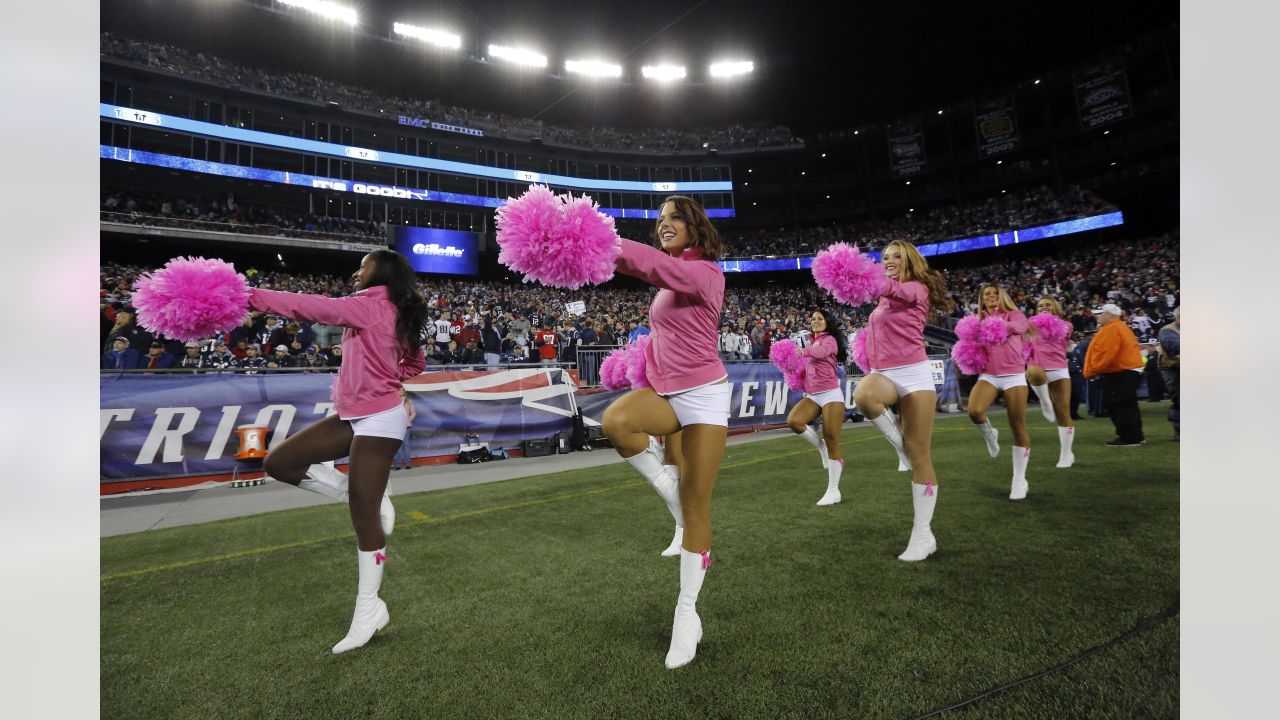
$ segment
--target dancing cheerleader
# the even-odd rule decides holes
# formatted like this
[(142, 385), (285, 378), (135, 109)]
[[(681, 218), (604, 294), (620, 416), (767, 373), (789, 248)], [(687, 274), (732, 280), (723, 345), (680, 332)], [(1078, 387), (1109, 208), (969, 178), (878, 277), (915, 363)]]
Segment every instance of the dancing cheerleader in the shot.
[(1040, 330), (1038, 335), (1029, 335), (1026, 346), (1030, 348), (1026, 376), (1031, 389), (1039, 399), (1043, 417), (1050, 422), (1056, 422), (1060, 445), (1060, 455), (1056, 468), (1070, 468), (1074, 461), (1073, 447), (1074, 427), (1070, 414), (1071, 383), (1066, 354), (1072, 326), (1063, 318), (1064, 314), (1061, 304), (1054, 298), (1046, 296), (1039, 299), (1036, 306), (1037, 313), (1029, 321)]
[(1025, 419), (1027, 392), (1026, 364), (1023, 355), (1023, 336), (1032, 327), (1025, 315), (1019, 311), (1005, 290), (994, 284), (982, 286), (979, 297), (979, 316), (982, 338), (987, 347), (987, 363), (974, 386), (968, 400), (968, 415), (983, 436), (990, 457), (995, 458), (999, 454), (998, 432), (990, 423), (986, 411), (1000, 392), (1004, 393), (1007, 415), (1014, 442), (1012, 457), (1013, 474), (1009, 499), (1024, 500), (1028, 489), (1026, 473), (1030, 452), (1030, 442)]
[[(356, 292), (348, 297), (336, 298), (249, 288), (250, 308), (344, 327), (342, 342), (344, 359), (332, 391), (336, 412), (272, 447), (263, 464), (271, 478), (347, 502), (358, 543), (358, 589), (353, 617), (347, 636), (331, 648), (335, 655), (362, 646), (390, 621), (386, 604), (378, 595), (387, 558), (385, 536), (392, 532), (395, 512), (385, 492), (393, 459), (402, 442), (409, 416), (401, 382), (422, 372), (426, 360), (417, 339), (427, 313), (416, 287), (414, 272), (405, 258), (392, 250), (377, 250), (364, 257), (354, 277)], [(348, 475), (322, 463), (349, 456)]]
[[(931, 520), (938, 496), (938, 479), (931, 460), (931, 440), (936, 402), (936, 392), (924, 342), (924, 326), (928, 315), (948, 313), (953, 305), (941, 274), (929, 268), (927, 261), (911, 243), (895, 239), (883, 251), (880, 259), (888, 284), (862, 333), (864, 341), (870, 373), (855, 386), (854, 399), (859, 410), (888, 438), (912, 473), (913, 526), (908, 546), (898, 558), (904, 561), (922, 561), (937, 550), (937, 544), (931, 530)], [(887, 408), (895, 404), (900, 405), (901, 423)], [(815, 278), (819, 274), (815, 260)]]
[[(844, 421), (845, 399), (836, 374), (837, 364), (846, 362), (848, 355), (844, 334), (839, 322), (829, 311), (820, 309), (813, 312), (810, 319), (811, 335), (808, 346), (797, 350), (804, 362), (802, 381), (804, 396), (793, 408), (787, 418), (788, 427), (818, 450), (828, 480), (827, 491), (817, 503), (821, 507), (841, 502), (839, 486), (844, 462), (839, 446), (840, 431)], [(821, 414), (823, 420), (823, 436), (819, 437), (809, 424)]]
[[(650, 308), (652, 331), (644, 351), (646, 387), (628, 392), (608, 407), (603, 418), (603, 429), (619, 453), (656, 488), (683, 530), (680, 558), (680, 589), (665, 666), (671, 670), (692, 661), (703, 632), (695, 604), (711, 559), (710, 499), (726, 443), (731, 393), (726, 371), (717, 352), (717, 327), (724, 295), (724, 276), (716, 261), (723, 254), (723, 244), (700, 204), (684, 196), (671, 196), (663, 202), (653, 235), (658, 248), (624, 239), (616, 267), (619, 272), (639, 278), (660, 288)], [(670, 449), (680, 451), (683, 474), (677, 480), (648, 449), (650, 436), (671, 436), (679, 432), (680, 439)]]

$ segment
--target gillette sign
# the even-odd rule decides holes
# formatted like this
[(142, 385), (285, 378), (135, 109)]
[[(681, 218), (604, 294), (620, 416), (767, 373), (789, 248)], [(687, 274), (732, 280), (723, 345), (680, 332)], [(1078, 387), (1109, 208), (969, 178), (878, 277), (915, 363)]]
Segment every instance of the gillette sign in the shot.
[(393, 231), (394, 248), (408, 260), (415, 272), (473, 276), (478, 274), (480, 233), (409, 226), (394, 226)]

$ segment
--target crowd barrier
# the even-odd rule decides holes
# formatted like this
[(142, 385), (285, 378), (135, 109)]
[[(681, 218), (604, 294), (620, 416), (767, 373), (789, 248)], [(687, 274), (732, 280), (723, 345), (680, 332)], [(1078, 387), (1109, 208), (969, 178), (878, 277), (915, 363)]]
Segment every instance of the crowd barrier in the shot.
[[(113, 373), (100, 376), (100, 445), (102, 493), (112, 493), (147, 487), (173, 487), (229, 478), (236, 469), (236, 428), (247, 425), (271, 429), (270, 447), (334, 411), (330, 394), (334, 375), (293, 373), (250, 375), (233, 373), (159, 374)], [(575, 374), (560, 367), (529, 366), (502, 370), (438, 370), (425, 372), (404, 383), (418, 410), (411, 431), (411, 456), (418, 459), (455, 456), (461, 444), (475, 441), (514, 450), (522, 440), (541, 439), (572, 431), (574, 414), (580, 409), (588, 426), (599, 426), (606, 407), (624, 391), (579, 391)], [(732, 392), (730, 427), (739, 431), (779, 426), (802, 395), (786, 387), (778, 370), (768, 362), (727, 363)], [(958, 401), (958, 389), (948, 360), (935, 359), (940, 407)], [(850, 408), (857, 378), (838, 373)]]

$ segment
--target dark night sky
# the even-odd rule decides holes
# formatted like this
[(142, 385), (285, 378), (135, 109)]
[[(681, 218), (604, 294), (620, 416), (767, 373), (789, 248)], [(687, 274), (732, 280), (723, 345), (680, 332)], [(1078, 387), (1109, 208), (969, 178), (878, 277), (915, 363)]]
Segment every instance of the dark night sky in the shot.
[[(1178, 3), (1150, 0), (1051, 2), (890, 2), (872, 3), (736, 2), (732, 0), (565, 3), (495, 0), (344, 0), (361, 12), (361, 33), (386, 38), (394, 21), (447, 26), (464, 36), (464, 51), (479, 51), (490, 42), (527, 43), (543, 51), (558, 70), (566, 57), (597, 54), (622, 63), (628, 75), (638, 75), (640, 65), (668, 57), (688, 65), (692, 84), (659, 90), (650, 83), (584, 82), (577, 79), (554, 80), (502, 66), (487, 66), (420, 50), (407, 50), (316, 19), (282, 17), (233, 0), (101, 0), (101, 27), (114, 32), (179, 44), (266, 68), (307, 71), (391, 93), (438, 97), (450, 103), (571, 124), (691, 126), (774, 119), (803, 135), (937, 108), (1077, 62), (1178, 22)], [(757, 71), (748, 79), (732, 83), (702, 84), (707, 63), (735, 53), (755, 60)]]

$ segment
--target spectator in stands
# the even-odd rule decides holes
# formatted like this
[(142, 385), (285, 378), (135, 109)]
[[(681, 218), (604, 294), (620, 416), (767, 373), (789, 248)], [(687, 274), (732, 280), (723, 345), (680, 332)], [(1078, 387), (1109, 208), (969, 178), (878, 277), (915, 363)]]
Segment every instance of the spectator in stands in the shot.
[(177, 366), (186, 369), (198, 369), (203, 367), (203, 359), (201, 356), (199, 344), (193, 341), (188, 341), (184, 346), (185, 352), (178, 362)]
[(118, 335), (112, 339), (111, 348), (104, 353), (101, 360), (101, 368), (119, 370), (137, 368), (139, 359), (137, 351), (129, 347), (129, 339), (122, 335)]
[(1130, 328), (1121, 319), (1124, 313), (1113, 302), (1093, 310), (1100, 328), (1091, 341), (1085, 358), (1084, 375), (1087, 379), (1100, 378), (1104, 398), (1118, 437), (1104, 443), (1113, 447), (1139, 446), (1145, 443), (1141, 415), (1137, 401), (1137, 390), (1140, 383), (1143, 366), (1138, 340)]
[(556, 362), (557, 354), (557, 337), (555, 332), (551, 330), (549, 321), (543, 323), (543, 327), (535, 336), (534, 341), (535, 345), (538, 349), (538, 355), (542, 364), (552, 364)]
[(615, 324), (612, 339), (614, 345), (623, 346), (627, 344), (628, 338), (627, 329), (621, 321), (617, 321)]
[(150, 334), (136, 325), (132, 312), (122, 310), (116, 313), (115, 322), (107, 338), (108, 344), (104, 350), (110, 350), (115, 337), (122, 336), (128, 340), (130, 348), (144, 347), (148, 345), (152, 338)]
[(326, 353), (320, 352), (319, 346), (315, 344), (311, 344), (301, 353), (297, 354), (294, 358), (297, 367), (306, 368), (308, 372), (322, 372), (327, 370), (329, 359)]
[(245, 369), (245, 374), (257, 374), (267, 366), (267, 360), (261, 355), (260, 348), (257, 344), (251, 344), (246, 347), (246, 353), (244, 358), (240, 359), (238, 366)]
[(451, 338), (451, 325), (448, 319), (445, 317), (443, 311), (437, 314), (433, 322), (434, 332), (434, 338), (438, 344), (443, 345), (448, 343)]
[(526, 347), (516, 345), (513, 351), (510, 362), (511, 364), (532, 363), (536, 361), (536, 358), (529, 356)]
[(329, 367), (334, 368), (340, 367), (342, 363), (342, 347), (340, 343), (334, 343), (329, 350)]
[(441, 359), (443, 364), (458, 364), (462, 362), (461, 352), (456, 341), (451, 339), (445, 348), (441, 350)]
[(475, 339), (469, 339), (461, 354), (460, 362), (465, 365), (478, 365), (486, 363), (483, 351), (479, 346)]
[(258, 327), (254, 336), (256, 341), (253, 343), (263, 347), (274, 347), (280, 344), (279, 342), (272, 342), (272, 338), (277, 338), (282, 334), (283, 326), (279, 318), (273, 315), (267, 315), (263, 321), (262, 326)]
[(289, 353), (289, 348), (285, 345), (281, 344), (275, 346), (273, 355), (267, 361), (267, 367), (271, 369), (279, 369), (292, 368), (296, 366), (295, 360)]
[(150, 342), (149, 349), (147, 354), (139, 358), (137, 367), (141, 369), (148, 369), (153, 370), (170, 368), (174, 366), (176, 361), (175, 357), (171, 354), (165, 351), (163, 343), (157, 340)]
[(481, 348), (484, 356), (483, 360), (492, 370), (501, 362), (502, 340), (497, 329), (495, 328), (491, 314), (484, 314), (484, 325), (481, 331)]
[[(247, 347), (250, 342), (254, 342), (254, 318), (253, 314), (247, 314), (242, 323), (231, 331), (228, 338), (231, 348), (238, 348)], [(240, 345), (243, 341), (244, 345)]]
[(208, 353), (204, 358), (203, 367), (218, 369), (234, 368), (239, 366), (239, 360), (233, 352), (228, 349), (226, 341), (220, 339), (215, 342), (213, 350)]
[(651, 334), (649, 328), (645, 326), (641, 320), (633, 320), (630, 324), (630, 330), (628, 334), (628, 342), (634, 342), (639, 336)]
[(430, 336), (424, 346), (424, 354), (428, 365), (437, 365), (444, 364), (442, 349), (434, 336)]
[(1180, 441), (1180, 308), (1174, 308), (1174, 321), (1160, 330), (1158, 337), (1158, 367), (1171, 402), (1168, 418), (1173, 428), (1175, 442)]

